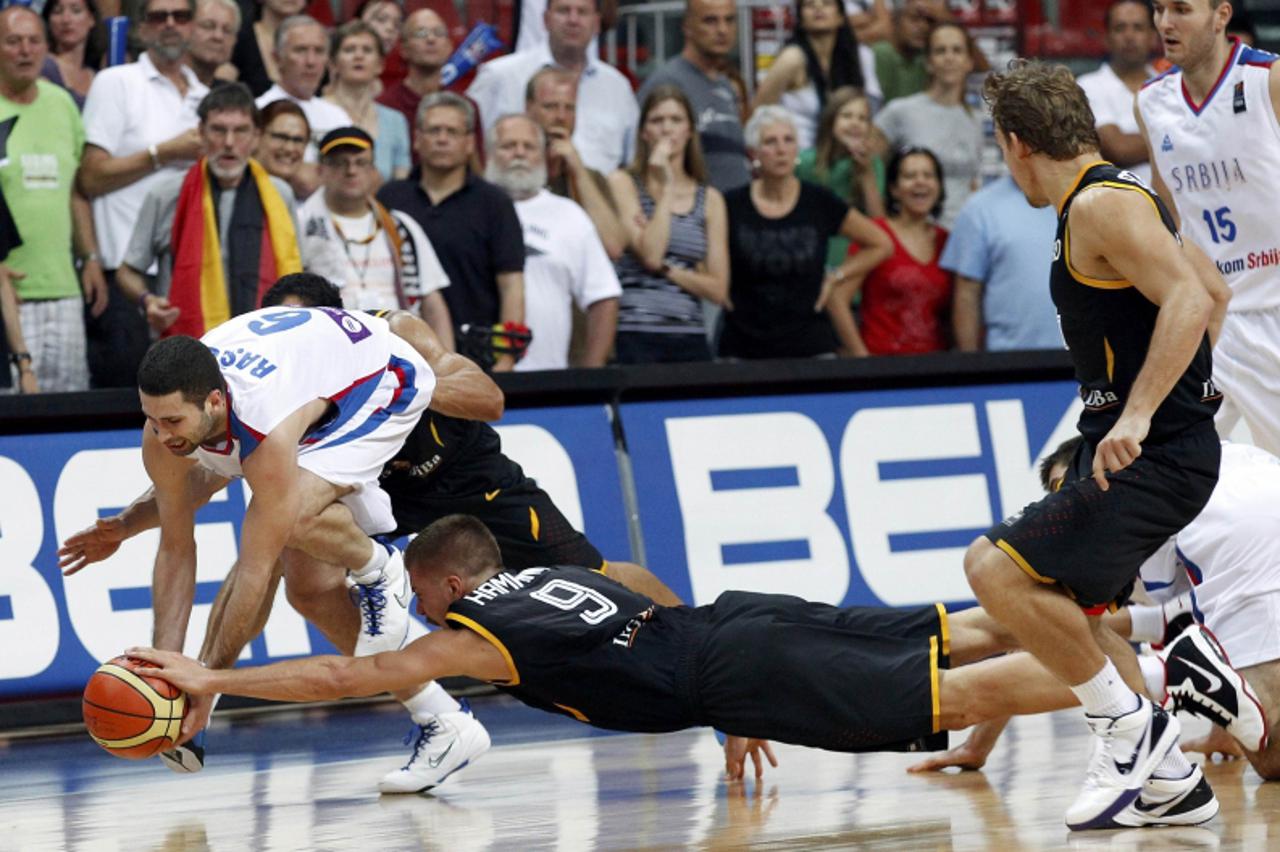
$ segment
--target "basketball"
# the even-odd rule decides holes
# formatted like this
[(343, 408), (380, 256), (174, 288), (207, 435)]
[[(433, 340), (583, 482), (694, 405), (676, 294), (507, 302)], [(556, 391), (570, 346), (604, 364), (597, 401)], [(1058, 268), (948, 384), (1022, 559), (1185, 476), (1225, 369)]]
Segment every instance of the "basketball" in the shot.
[(84, 722), (91, 737), (111, 754), (128, 759), (144, 759), (173, 747), (179, 735), (186, 710), (185, 694), (160, 677), (137, 675), (135, 670), (142, 662), (121, 656), (102, 664), (91, 677), (85, 687), (82, 705)]

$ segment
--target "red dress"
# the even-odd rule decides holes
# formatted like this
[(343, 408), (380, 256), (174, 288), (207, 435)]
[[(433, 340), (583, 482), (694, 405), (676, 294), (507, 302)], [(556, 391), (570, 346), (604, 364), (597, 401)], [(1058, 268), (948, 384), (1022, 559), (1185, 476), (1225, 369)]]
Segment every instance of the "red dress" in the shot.
[(937, 265), (949, 234), (945, 229), (935, 226), (934, 255), (927, 263), (922, 263), (909, 253), (885, 219), (879, 218), (874, 222), (889, 235), (893, 244), (893, 254), (870, 272), (862, 286), (860, 329), (865, 344), (871, 354), (914, 354), (942, 351), (949, 347), (946, 320), (951, 306), (952, 274)]

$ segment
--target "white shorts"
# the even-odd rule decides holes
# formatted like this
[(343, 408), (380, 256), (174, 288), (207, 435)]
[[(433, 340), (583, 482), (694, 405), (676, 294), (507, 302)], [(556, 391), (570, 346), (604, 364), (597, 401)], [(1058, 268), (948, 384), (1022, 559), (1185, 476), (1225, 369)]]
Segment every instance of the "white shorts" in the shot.
[(352, 486), (356, 489), (340, 500), (351, 510), (357, 524), (366, 534), (374, 535), (391, 532), (396, 528), (389, 498), (379, 485), (379, 478), (384, 465), (397, 453), (429, 404), (435, 384), (434, 373), (412, 346), (398, 337), (392, 337), (391, 365), (382, 375), (376, 388), (353, 414), (343, 417), (340, 426), (322, 434), (319, 440), (299, 448), (298, 465), (333, 485)]
[(1228, 313), (1213, 355), (1213, 379), (1225, 397), (1215, 421), (1220, 436), (1228, 437), (1242, 417), (1252, 433), (1253, 444), (1280, 456), (1280, 327), (1280, 307), (1262, 310)]
[(1280, 591), (1250, 597), (1224, 607), (1205, 608), (1205, 624), (1222, 645), (1233, 667), (1239, 669), (1280, 659)]

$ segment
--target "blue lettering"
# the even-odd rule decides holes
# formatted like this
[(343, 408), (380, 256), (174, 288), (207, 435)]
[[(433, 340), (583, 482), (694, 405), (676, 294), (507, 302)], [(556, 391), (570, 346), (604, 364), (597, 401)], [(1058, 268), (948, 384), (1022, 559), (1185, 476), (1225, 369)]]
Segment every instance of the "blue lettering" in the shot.
[(229, 351), (223, 351), (219, 360), (219, 362), (222, 367), (232, 367), (236, 360), (235, 352)]
[(241, 370), (245, 369), (261, 356), (250, 352), (245, 352), (236, 365), (236, 368)]
[(276, 365), (272, 364), (263, 358), (261, 362), (250, 370), (250, 374), (256, 378), (264, 378), (276, 369)]

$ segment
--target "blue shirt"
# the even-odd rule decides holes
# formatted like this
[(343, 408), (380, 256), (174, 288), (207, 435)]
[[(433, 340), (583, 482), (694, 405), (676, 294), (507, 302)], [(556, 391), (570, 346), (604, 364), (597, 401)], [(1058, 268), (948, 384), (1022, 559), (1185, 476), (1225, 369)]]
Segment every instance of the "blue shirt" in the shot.
[(374, 154), (375, 165), (382, 177), (384, 183), (396, 179), (393, 170), (401, 167), (406, 173), (411, 167), (410, 144), (410, 136), (408, 124), (403, 114), (396, 110), (379, 104), (375, 104), (378, 127), (378, 135), (375, 141)]
[(1064, 345), (1050, 294), (1049, 279), (1056, 223), (1054, 207), (1032, 208), (1011, 177), (1002, 177), (971, 196), (958, 214), (939, 264), (942, 268), (984, 284), (983, 309), (987, 350), (1062, 349)]

